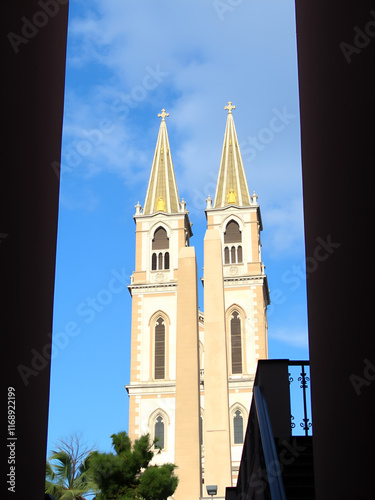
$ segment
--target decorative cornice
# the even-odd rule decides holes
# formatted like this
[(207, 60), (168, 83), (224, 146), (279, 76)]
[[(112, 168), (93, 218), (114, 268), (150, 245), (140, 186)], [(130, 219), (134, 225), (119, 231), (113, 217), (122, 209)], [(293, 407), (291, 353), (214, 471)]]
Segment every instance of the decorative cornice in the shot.
[(230, 276), (224, 277), (224, 284), (231, 284), (235, 285), (240, 283), (241, 284), (245, 282), (262, 282), (267, 278), (266, 275), (262, 274), (263, 275), (256, 275), (236, 276)]
[(177, 288), (177, 281), (172, 281), (174, 282), (158, 283), (155, 282), (151, 283), (133, 283), (127, 286), (127, 287), (131, 293), (134, 290), (144, 293), (159, 292), (161, 292), (166, 291), (162, 289), (172, 289)]
[(176, 381), (163, 381), (157, 382), (153, 381), (148, 383), (138, 383), (140, 384), (135, 383), (125, 386), (126, 389), (129, 395), (157, 394), (166, 393), (175, 393), (176, 387)]

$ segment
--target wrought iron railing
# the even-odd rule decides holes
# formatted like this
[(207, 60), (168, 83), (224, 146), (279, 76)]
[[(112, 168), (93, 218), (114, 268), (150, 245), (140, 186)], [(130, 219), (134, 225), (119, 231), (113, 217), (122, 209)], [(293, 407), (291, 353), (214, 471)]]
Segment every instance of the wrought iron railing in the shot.
[[(291, 408), (291, 435), (299, 435), (301, 428), (305, 436), (312, 435), (311, 403), (310, 392), (310, 366), (309, 361), (293, 361), (289, 360), (288, 364), (288, 368)], [(296, 426), (296, 421), (299, 421), (299, 426)]]
[[(297, 436), (300, 430), (306, 437), (312, 434), (310, 394), (310, 370), (308, 361), (270, 360), (260, 360), (258, 364), (257, 372), (255, 377), (253, 395), (237, 483), (236, 487), (227, 488), (226, 500), (286, 500), (280, 465), (284, 463), (282, 459), (287, 449), (293, 453), (290, 443), (291, 436)], [(276, 443), (284, 445), (285, 449), (277, 455)], [(301, 421), (298, 429), (294, 421)]]

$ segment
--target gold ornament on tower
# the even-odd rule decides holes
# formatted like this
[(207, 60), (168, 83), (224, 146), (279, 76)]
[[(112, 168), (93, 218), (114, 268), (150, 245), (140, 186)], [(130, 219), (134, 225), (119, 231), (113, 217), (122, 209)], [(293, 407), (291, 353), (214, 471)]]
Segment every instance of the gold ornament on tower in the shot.
[(235, 204), (237, 199), (237, 193), (235, 192), (233, 188), (232, 187), (229, 191), (229, 193), (227, 195), (227, 200), (228, 204)]
[(161, 195), (158, 199), (156, 209), (156, 211), (159, 211), (166, 212), (166, 205), (162, 196)]

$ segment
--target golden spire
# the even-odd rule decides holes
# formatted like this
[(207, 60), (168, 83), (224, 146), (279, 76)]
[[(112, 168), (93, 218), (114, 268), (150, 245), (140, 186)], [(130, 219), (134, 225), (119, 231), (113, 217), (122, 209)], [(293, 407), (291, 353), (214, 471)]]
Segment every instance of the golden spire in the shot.
[(248, 187), (243, 164), (234, 123), (232, 111), (235, 107), (230, 100), (225, 108), (228, 112), (221, 159), (216, 191), (213, 208), (224, 207), (228, 205), (246, 206), (250, 206), (250, 199)]
[(158, 115), (161, 120), (151, 171), (144, 207), (143, 214), (148, 215), (159, 211), (167, 213), (178, 213), (180, 204), (175, 175), (170, 148), (168, 134), (165, 119), (169, 114), (163, 109)]

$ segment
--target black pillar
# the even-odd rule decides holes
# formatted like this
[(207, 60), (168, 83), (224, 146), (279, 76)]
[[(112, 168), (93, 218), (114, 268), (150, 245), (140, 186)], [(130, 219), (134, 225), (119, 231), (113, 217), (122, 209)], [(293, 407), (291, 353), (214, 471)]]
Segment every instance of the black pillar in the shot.
[(314, 464), (316, 479), (316, 499), (369, 499), (374, 497), (375, 439), (373, 410), (375, 398), (374, 288), (372, 282), (374, 275), (374, 249), (373, 238), (375, 214), (374, 207), (375, 125), (375, 1), (350, 1), (296, 0), (297, 41), (301, 121), (302, 160), (306, 250), (308, 311), (314, 451)]
[[(51, 338), (59, 188), (58, 166), (60, 159), (64, 88), (68, 2), (64, 0), (49, 1), (23, 0), (4, 0), (1, 5), (2, 43), (3, 50), (2, 67), (2, 136), (0, 189), (1, 219), (0, 226), (1, 298), (2, 362), (6, 369), (2, 379), (3, 388), (1, 392), (4, 408), (3, 426), (1, 498), (24, 499), (44, 499), (45, 465), (48, 410)], [(11, 409), (15, 410), (15, 425), (13, 425)]]

